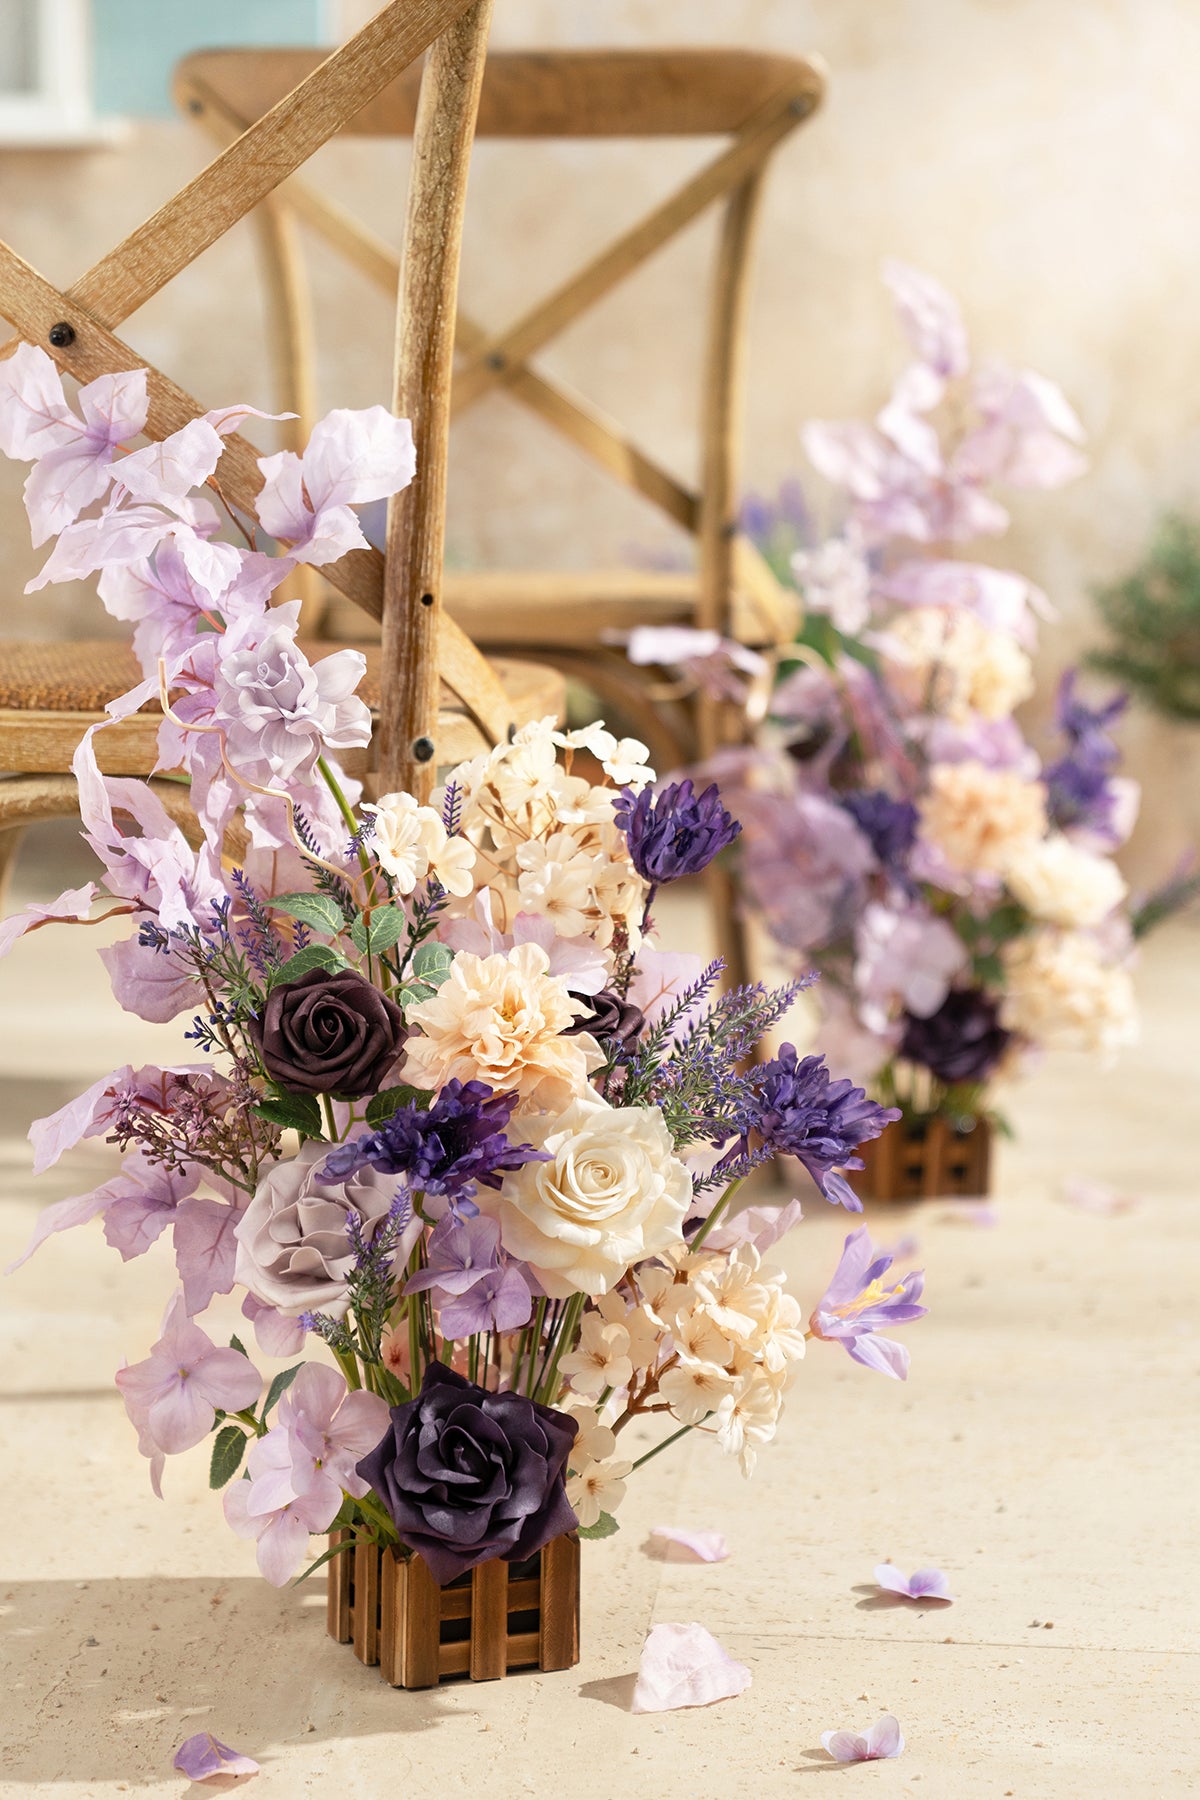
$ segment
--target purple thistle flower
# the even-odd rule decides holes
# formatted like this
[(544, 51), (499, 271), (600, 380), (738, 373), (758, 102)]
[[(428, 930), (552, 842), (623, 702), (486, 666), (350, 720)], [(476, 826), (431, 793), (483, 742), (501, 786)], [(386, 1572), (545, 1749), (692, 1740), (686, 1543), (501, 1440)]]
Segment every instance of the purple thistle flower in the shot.
[(907, 1347), (876, 1335), (880, 1327), (908, 1322), (926, 1314), (927, 1309), (917, 1303), (924, 1288), (924, 1271), (912, 1270), (893, 1286), (885, 1288), (883, 1278), (891, 1268), (894, 1258), (873, 1246), (865, 1225), (846, 1237), (841, 1258), (829, 1285), (810, 1318), (810, 1328), (814, 1335), (827, 1341), (842, 1343), (851, 1357), (864, 1366), (901, 1381), (906, 1378), (909, 1361)]
[(428, 1243), (428, 1266), (411, 1277), (405, 1286), (405, 1294), (430, 1290), (445, 1337), (460, 1338), (491, 1330), (507, 1333), (528, 1322), (532, 1311), (531, 1290), (520, 1266), (507, 1260), (501, 1252), (499, 1225), (486, 1216), (462, 1219), (448, 1212), (433, 1230)]
[(918, 810), (911, 802), (893, 800), (884, 790), (871, 790), (839, 796), (840, 804), (851, 816), (869, 842), (878, 862), (886, 868), (898, 873), (915, 841), (918, 822)]
[(778, 1058), (759, 1071), (747, 1110), (746, 1124), (760, 1135), (766, 1146), (777, 1154), (792, 1155), (802, 1163), (825, 1198), (833, 1204), (843, 1204), (848, 1211), (860, 1212), (863, 1205), (839, 1170), (864, 1168), (862, 1159), (853, 1154), (859, 1144), (880, 1135), (885, 1126), (901, 1117), (899, 1110), (876, 1104), (848, 1079), (832, 1080), (823, 1056), (798, 1057), (794, 1046), (784, 1045)]
[(654, 793), (644, 788), (636, 797), (626, 788), (615, 801), (616, 822), (627, 840), (631, 860), (640, 875), (653, 886), (702, 872), (740, 833), (741, 827), (722, 806), (717, 786), (713, 784), (697, 797), (690, 778)]
[(378, 1129), (335, 1148), (323, 1166), (320, 1180), (343, 1181), (364, 1165), (406, 1177), (409, 1189), (449, 1201), (452, 1208), (469, 1201), (478, 1185), (499, 1188), (503, 1174), (533, 1160), (546, 1160), (546, 1154), (527, 1144), (515, 1145), (504, 1135), (518, 1096), (494, 1093), (484, 1082), (449, 1080), (428, 1109), (414, 1101), (402, 1106)]
[(926, 1068), (941, 1081), (950, 1084), (985, 1082), (1005, 1053), (1012, 1036), (1001, 1024), (999, 1002), (980, 988), (952, 990), (934, 1014), (922, 1018), (906, 1012), (898, 1056)]

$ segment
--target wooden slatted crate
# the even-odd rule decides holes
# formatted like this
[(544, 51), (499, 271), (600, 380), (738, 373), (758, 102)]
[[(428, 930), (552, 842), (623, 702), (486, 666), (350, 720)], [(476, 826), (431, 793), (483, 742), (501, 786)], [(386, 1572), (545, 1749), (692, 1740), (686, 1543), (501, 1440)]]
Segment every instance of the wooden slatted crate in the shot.
[(887, 1201), (945, 1197), (982, 1197), (990, 1191), (991, 1157), (991, 1126), (985, 1118), (976, 1118), (971, 1126), (962, 1128), (939, 1116), (907, 1116), (887, 1126), (879, 1138), (859, 1146), (865, 1167), (846, 1176), (857, 1195), (864, 1200)]
[(495, 1679), (528, 1667), (545, 1671), (569, 1668), (579, 1661), (579, 1539), (574, 1533), (557, 1538), (530, 1560), (516, 1565), (493, 1559), (442, 1588), (418, 1554), (404, 1555), (362, 1540), (329, 1560), (327, 1630), (336, 1641), (352, 1644), (356, 1656), (367, 1665), (379, 1665), (383, 1678), (394, 1686), (426, 1689), (447, 1678)]

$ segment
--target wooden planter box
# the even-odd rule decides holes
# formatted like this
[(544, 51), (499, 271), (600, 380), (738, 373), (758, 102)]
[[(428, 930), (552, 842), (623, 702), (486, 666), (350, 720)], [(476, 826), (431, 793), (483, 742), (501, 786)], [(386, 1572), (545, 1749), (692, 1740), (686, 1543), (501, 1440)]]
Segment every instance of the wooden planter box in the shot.
[(962, 1130), (940, 1116), (905, 1117), (887, 1126), (879, 1138), (859, 1146), (865, 1165), (864, 1170), (848, 1172), (847, 1179), (862, 1200), (887, 1201), (953, 1197), (982, 1197), (990, 1192), (991, 1128), (986, 1119), (977, 1118), (971, 1127)]
[(579, 1539), (574, 1533), (554, 1539), (538, 1555), (521, 1564), (490, 1560), (442, 1588), (418, 1553), (405, 1556), (364, 1541), (330, 1559), (328, 1566), (327, 1631), (337, 1642), (352, 1643), (355, 1655), (366, 1665), (379, 1665), (383, 1679), (392, 1685), (412, 1689), (433, 1687), (446, 1678), (495, 1679), (519, 1669), (560, 1670), (579, 1661)]

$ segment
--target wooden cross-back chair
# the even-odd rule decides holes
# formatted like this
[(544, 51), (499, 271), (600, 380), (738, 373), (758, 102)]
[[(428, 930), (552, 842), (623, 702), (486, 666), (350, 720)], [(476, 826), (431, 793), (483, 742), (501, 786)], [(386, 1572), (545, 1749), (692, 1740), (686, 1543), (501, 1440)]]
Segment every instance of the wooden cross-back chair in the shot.
[[(206, 410), (115, 334), (122, 322), (261, 201), (428, 48), (414, 119), (418, 149), (408, 196), (405, 267), (397, 314), (393, 409), (414, 422), (417, 477), (390, 505), (386, 551), (355, 550), (321, 572), (335, 590), (382, 626), (382, 648), (371, 653), (364, 691), (378, 722), (371, 751), (343, 759), (352, 773), (374, 774), (380, 786), (428, 794), (438, 766), (474, 754), (531, 718), (562, 712), (562, 677), (542, 665), (486, 660), (443, 609), (441, 576), (452, 338), (463, 204), (493, 0), (392, 0), (360, 32), (325, 59), (318, 57), (208, 167), (65, 292), (59, 290), (0, 242), (0, 310), (25, 341), (44, 347), (61, 369), (85, 383), (106, 372), (145, 368), (150, 404), (146, 435), (159, 441)], [(131, 649), (106, 640), (90, 644), (0, 644), (0, 771), (13, 772), (0, 781), (0, 876), (25, 825), (76, 809), (70, 759), (85, 729), (102, 716), (105, 702), (141, 678)], [(152, 707), (99, 735), (97, 757), (109, 772), (148, 775), (154, 765), (158, 713)], [(252, 444), (232, 434), (214, 479), (230, 504), (252, 518), (261, 478)], [(182, 824), (188, 821), (185, 792), (178, 783), (159, 782), (159, 790)]]
[[(784, 591), (738, 525), (741, 397), (750, 252), (764, 175), (773, 150), (818, 108), (825, 88), (822, 69), (806, 59), (740, 50), (497, 51), (487, 61), (477, 122), (478, 135), (507, 139), (721, 137), (729, 140), (695, 175), (509, 328), (496, 333), (459, 308), (451, 414), (456, 417), (486, 394), (502, 389), (571, 441), (615, 478), (653, 503), (697, 541), (696, 570), (674, 575), (626, 569), (579, 572), (447, 571), (444, 589), (448, 611), (478, 644), (502, 653), (531, 653), (582, 679), (635, 720), (661, 768), (705, 755), (740, 727), (734, 711), (669, 689), (660, 673), (633, 668), (612, 640), (638, 624), (683, 624), (716, 630), (751, 646), (770, 648), (795, 636), (795, 597)], [(713, 276), (703, 386), (699, 481), (694, 487), (676, 478), (598, 410), (533, 367), (537, 352), (715, 202), (724, 207)], [(292, 178), (275, 188), (259, 219), (278, 362), (279, 401), (304, 419), (314, 412), (313, 341), (310, 300), (298, 223), (388, 293), (395, 290), (401, 260), (375, 233), (316, 188)], [(200, 51), (186, 58), (175, 73), (176, 102), (220, 140), (242, 132), (315, 66), (317, 53), (301, 49)], [(371, 138), (411, 136), (419, 126), (419, 77), (411, 69), (387, 86), (343, 128), (346, 134)], [(346, 607), (335, 594), (324, 615), (335, 636), (347, 633)]]

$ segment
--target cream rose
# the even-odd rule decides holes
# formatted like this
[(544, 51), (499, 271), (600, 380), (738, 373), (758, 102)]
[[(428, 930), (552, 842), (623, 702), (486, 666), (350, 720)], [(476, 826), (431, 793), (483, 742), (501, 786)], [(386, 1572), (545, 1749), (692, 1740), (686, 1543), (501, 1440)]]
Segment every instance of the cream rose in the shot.
[(1087, 927), (1099, 924), (1123, 900), (1128, 888), (1115, 864), (1108, 858), (1081, 847), (1058, 832), (1041, 841), (1022, 844), (1015, 851), (1004, 869), (1005, 881), (1012, 895), (1038, 919), (1066, 927)]
[(562, 979), (549, 973), (549, 956), (540, 945), (526, 941), (506, 953), (482, 957), (465, 951), (456, 955), (449, 977), (432, 998), (408, 1009), (407, 1021), (421, 1036), (409, 1036), (403, 1079), (421, 1088), (438, 1088), (451, 1078), (483, 1080), (497, 1092), (516, 1092), (525, 1105), (552, 1111), (566, 1106), (586, 1086), (589, 1073), (603, 1063), (603, 1052), (590, 1034), (562, 1035), (587, 1007), (571, 995)]
[(670, 1135), (658, 1108), (612, 1108), (597, 1096), (577, 1100), (561, 1114), (525, 1121), (523, 1130), (535, 1147), (549, 1151), (550, 1161), (528, 1164), (506, 1181), (500, 1195), (479, 1195), (479, 1204), (498, 1218), (504, 1249), (528, 1263), (551, 1298), (562, 1299), (574, 1294), (603, 1295), (615, 1285), (630, 1266), (650, 1256), (682, 1246), (682, 1225), (693, 1198), (690, 1173), (676, 1156)]

